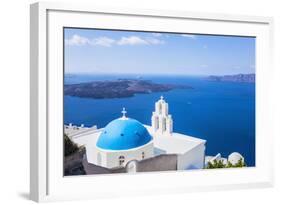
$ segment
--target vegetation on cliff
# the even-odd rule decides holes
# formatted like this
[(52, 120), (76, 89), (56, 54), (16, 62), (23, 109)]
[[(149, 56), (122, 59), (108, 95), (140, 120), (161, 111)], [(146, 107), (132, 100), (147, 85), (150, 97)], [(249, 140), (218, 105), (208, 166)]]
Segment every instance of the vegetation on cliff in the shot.
[(233, 164), (229, 162), (226, 163), (228, 164), (224, 164), (222, 160), (214, 160), (212, 163), (210, 162), (209, 161), (206, 167), (206, 169), (210, 169), (223, 168), (237, 168), (246, 167), (246, 163), (241, 159), (235, 164)]
[(64, 135), (64, 156), (66, 157), (71, 155), (77, 152), (79, 149), (78, 145), (71, 141), (71, 140), (65, 133)]

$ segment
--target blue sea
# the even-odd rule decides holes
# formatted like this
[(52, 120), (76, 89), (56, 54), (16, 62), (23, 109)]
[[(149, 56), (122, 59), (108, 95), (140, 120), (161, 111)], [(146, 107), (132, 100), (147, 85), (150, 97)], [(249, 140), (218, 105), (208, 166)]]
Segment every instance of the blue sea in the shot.
[[(195, 89), (176, 89), (166, 92), (160, 92), (148, 94), (138, 94), (133, 97), (128, 98), (110, 99), (95, 99), (64, 96), (64, 124), (72, 123), (76, 125), (84, 124), (86, 126), (94, 126), (103, 127), (112, 120), (121, 116), (121, 111), (122, 107), (126, 107), (128, 117), (136, 119), (145, 124), (151, 124), (151, 115), (154, 108), (154, 103), (163, 95), (165, 100), (169, 103), (169, 112), (172, 116), (174, 121), (174, 131), (193, 136), (207, 140), (206, 149), (206, 155), (215, 155), (220, 152), (224, 158), (233, 152), (238, 152), (243, 155), (248, 166), (255, 166), (255, 83), (221, 82), (213, 82), (209, 81), (204, 77), (168, 76), (145, 75), (140, 77), (145, 80), (151, 80), (157, 83), (168, 83), (186, 85), (192, 86)], [(101, 80), (109, 80), (121, 78), (138, 78), (141, 76), (131, 75), (78, 75), (65, 75), (65, 84), (71, 84)]]

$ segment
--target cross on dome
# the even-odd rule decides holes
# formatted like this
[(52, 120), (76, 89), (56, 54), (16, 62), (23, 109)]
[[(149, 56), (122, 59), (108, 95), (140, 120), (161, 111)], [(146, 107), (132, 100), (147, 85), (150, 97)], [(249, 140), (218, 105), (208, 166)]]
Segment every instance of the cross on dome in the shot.
[(123, 114), (122, 118), (128, 118), (126, 116), (127, 110), (126, 112), (125, 108), (124, 106), (121, 112)]
[(163, 100), (165, 98), (161, 95), (160, 99)]

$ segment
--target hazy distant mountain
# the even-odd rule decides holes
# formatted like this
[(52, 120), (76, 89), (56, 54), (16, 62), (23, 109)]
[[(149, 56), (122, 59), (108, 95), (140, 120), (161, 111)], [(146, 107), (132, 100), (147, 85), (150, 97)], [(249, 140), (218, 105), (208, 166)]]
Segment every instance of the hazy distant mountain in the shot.
[(235, 75), (226, 75), (220, 76), (212, 75), (207, 78), (207, 79), (211, 81), (226, 82), (224, 81), (231, 82), (240, 82), (255, 83), (255, 74), (237, 74)]

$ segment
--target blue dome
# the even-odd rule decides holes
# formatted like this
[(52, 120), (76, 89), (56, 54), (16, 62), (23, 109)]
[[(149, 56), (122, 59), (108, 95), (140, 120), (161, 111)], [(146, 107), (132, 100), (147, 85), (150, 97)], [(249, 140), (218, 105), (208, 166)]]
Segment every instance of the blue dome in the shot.
[(151, 141), (152, 138), (145, 127), (138, 121), (133, 119), (128, 118), (124, 119), (120, 118), (110, 122), (104, 129), (99, 138), (96, 145), (100, 148), (108, 150), (123, 150), (135, 148), (146, 144)]

